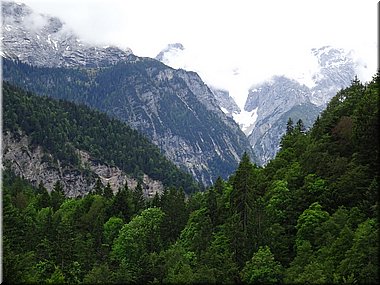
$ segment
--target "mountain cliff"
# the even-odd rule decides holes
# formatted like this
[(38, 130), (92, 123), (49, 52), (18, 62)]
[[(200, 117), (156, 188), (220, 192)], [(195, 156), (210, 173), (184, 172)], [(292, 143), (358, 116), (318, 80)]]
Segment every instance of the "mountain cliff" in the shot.
[[(348, 86), (354, 78), (357, 65), (351, 52), (343, 49), (329, 46), (310, 49), (310, 57), (315, 60), (316, 70), (304, 70), (302, 74), (290, 74), (274, 75), (271, 79), (252, 86), (247, 91), (247, 98), (244, 106), (240, 108), (229, 94), (229, 90), (211, 89), (220, 107), (229, 117), (233, 118), (247, 136), (253, 148), (258, 164), (263, 165), (273, 158), (279, 149), (280, 139), (284, 134), (287, 120), (284, 116), (291, 115), (296, 117), (291, 118), (295, 121), (301, 118), (307, 128), (311, 127), (318, 114), (324, 109), (329, 101), (339, 90)], [(188, 63), (189, 57), (183, 55), (185, 49), (182, 44), (170, 44), (155, 57), (168, 65), (186, 67)], [(239, 94), (240, 97), (246, 94)], [(293, 108), (298, 111), (293, 112)]]
[(31, 65), (53, 67), (64, 67), (87, 66), (93, 67), (102, 66), (107, 66), (122, 61), (127, 61), (132, 53), (131, 49), (122, 50), (116, 47), (103, 47), (91, 45), (84, 42), (76, 36), (74, 32), (63, 23), (59, 18), (37, 13), (24, 4), (7, 1), (2, 1), (2, 55), (9, 58), (18, 59)]
[[(5, 80), (38, 94), (71, 101), (93, 107), (127, 123), (133, 128), (142, 132), (158, 146), (170, 160), (193, 175), (199, 181), (209, 186), (218, 176), (226, 178), (234, 171), (244, 151), (254, 158), (249, 141), (236, 123), (221, 110), (211, 91), (196, 73), (173, 69), (154, 59), (134, 56), (131, 52), (115, 58), (113, 52), (108, 60), (107, 52), (103, 53), (104, 58), (100, 59), (98, 53), (86, 53), (88, 46), (91, 50), (96, 47), (76, 44), (75, 50), (64, 48), (71, 56), (57, 58), (62, 52), (54, 52), (54, 42), (46, 47), (38, 42), (42, 35), (48, 38), (49, 23), (39, 37), (25, 23), (26, 15), (31, 12), (26, 6), (5, 2), (3, 21), (10, 32), (4, 33), (4, 50), (3, 75)], [(26, 36), (30, 42), (28, 48), (23, 48), (17, 38)], [(66, 43), (57, 36), (55, 39), (59, 47), (65, 47)], [(86, 54), (85, 60), (79, 60), (75, 55), (79, 53)], [(51, 17), (41, 15), (45, 19), (51, 19)], [(16, 16), (22, 20), (13, 21)], [(75, 39), (75, 33), (68, 38)], [(20, 31), (13, 35), (12, 30)], [(39, 53), (44, 55), (41, 61)], [(75, 57), (76, 61), (68, 60)]]
[(18, 175), (38, 185), (41, 181), (49, 191), (57, 180), (62, 181), (67, 196), (76, 196), (88, 193), (93, 187), (98, 177), (105, 186), (109, 183), (112, 190), (116, 191), (127, 182), (130, 187), (136, 186), (137, 181), (141, 182), (148, 197), (163, 190), (163, 187), (181, 187), (188, 193), (199, 190), (198, 186), (190, 175), (181, 171), (160, 153), (159, 149), (139, 133), (120, 121), (111, 119), (106, 115), (83, 106), (79, 106), (65, 101), (57, 101), (50, 98), (38, 96), (22, 90), (4, 82), (3, 86), (4, 120), (3, 145), (3, 159), (6, 165)]
[(330, 46), (326, 46), (321, 48), (312, 50), (312, 53), (318, 61), (319, 69), (315, 72), (311, 78), (312, 82), (307, 86), (294, 79), (284, 76), (273, 76), (270, 80), (251, 87), (247, 99), (244, 109), (247, 112), (257, 111), (257, 119), (253, 121), (251, 126), (252, 132), (248, 134), (250, 142), (254, 149), (256, 155), (261, 164), (265, 164), (274, 157), (278, 150), (280, 145), (280, 139), (285, 134), (287, 118), (291, 117), (295, 123), (297, 120), (302, 119), (307, 129), (310, 128), (320, 112), (324, 109), (332, 97), (340, 90), (350, 85), (355, 76), (355, 63), (349, 53), (342, 49), (334, 48)]

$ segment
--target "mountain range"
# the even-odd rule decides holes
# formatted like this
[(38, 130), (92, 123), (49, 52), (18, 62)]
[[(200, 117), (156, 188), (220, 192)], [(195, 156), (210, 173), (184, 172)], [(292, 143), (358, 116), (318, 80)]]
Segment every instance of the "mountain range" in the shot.
[[(302, 118), (306, 127), (310, 128), (317, 117), (332, 97), (341, 89), (350, 85), (355, 76), (358, 63), (354, 61), (352, 52), (343, 49), (330, 46), (325, 46), (318, 48), (314, 48), (309, 52), (316, 61), (318, 66), (314, 71), (305, 70), (304, 74), (310, 74), (311, 77), (302, 75), (295, 78), (291, 75), (282, 74), (278, 75), (274, 74), (269, 80), (254, 84), (243, 94), (238, 95), (247, 97), (244, 106), (238, 106), (227, 90), (213, 87), (211, 82), (210, 87), (222, 110), (237, 122), (248, 138), (255, 154), (259, 165), (265, 165), (279, 150), (281, 137), (285, 134), (286, 122), (290, 116), (294, 122)], [(155, 57), (168, 65), (178, 67), (179, 63), (186, 65), (186, 57), (181, 57), (185, 48), (181, 43), (170, 44)], [(256, 78), (252, 78), (253, 83)]]
[(314, 72), (307, 82), (302, 78), (296, 79), (286, 75), (275, 75), (269, 80), (253, 85), (247, 92), (244, 107), (238, 106), (228, 91), (213, 86), (204, 82), (197, 73), (170, 67), (180, 57), (185, 48), (181, 43), (170, 44), (157, 55), (155, 59), (135, 56), (131, 49), (122, 49), (112, 46), (103, 47), (84, 42), (58, 18), (36, 12), (24, 4), (4, 1), (2, 5), (2, 15), (3, 33), (2, 38), (3, 76), (5, 80), (39, 94), (72, 101), (90, 106), (128, 123), (133, 128), (142, 132), (162, 150), (164, 154), (178, 166), (192, 174), (200, 182), (209, 186), (219, 175), (226, 178), (235, 168), (242, 154), (246, 151), (257, 165), (264, 165), (275, 156), (280, 147), (280, 141), (285, 132), (286, 122), (290, 116), (295, 123), (300, 118), (309, 129), (317, 117), (337, 91), (349, 85), (355, 76), (356, 63), (351, 54), (343, 49), (327, 46), (312, 49), (311, 53), (318, 61), (318, 70)]
[(212, 92), (197, 74), (180, 69), (174, 69), (154, 59), (135, 56), (130, 50), (125, 51), (115, 47), (99, 47), (84, 43), (57, 18), (35, 12), (25, 5), (12, 2), (2, 2), (3, 24), (3, 79), (15, 85), (40, 95), (67, 100), (80, 104), (84, 104), (129, 124), (133, 128), (143, 133), (162, 150), (165, 155), (178, 166), (190, 173), (201, 183), (208, 186), (219, 176), (226, 178), (233, 172), (245, 151), (255, 160), (249, 141), (237, 124), (221, 110)]

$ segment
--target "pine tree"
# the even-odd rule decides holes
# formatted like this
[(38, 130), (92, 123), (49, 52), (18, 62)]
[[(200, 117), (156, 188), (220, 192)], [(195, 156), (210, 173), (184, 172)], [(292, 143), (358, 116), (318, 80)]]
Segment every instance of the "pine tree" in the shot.
[(247, 259), (250, 245), (249, 244), (249, 232), (248, 228), (252, 218), (253, 190), (253, 166), (246, 151), (242, 157), (241, 161), (236, 172), (233, 182), (233, 188), (230, 197), (230, 209), (231, 211), (230, 216), (234, 216), (233, 223), (231, 223), (232, 229), (230, 229), (236, 233), (232, 243), (235, 244), (235, 259), (241, 268)]
[(129, 222), (131, 219), (134, 212), (134, 208), (133, 203), (131, 190), (128, 187), (127, 182), (126, 180), (124, 187), (120, 189), (119, 190), (114, 197), (113, 200), (112, 206), (110, 207), (111, 211), (111, 216), (114, 216), (122, 218), (125, 223)]
[(294, 129), (293, 120), (289, 117), (287, 122), (286, 129), (286, 134), (288, 134), (292, 133)]
[(106, 187), (104, 188), (103, 193), (104, 197), (108, 198), (106, 199), (111, 199), (113, 196), (113, 192), (111, 188), (110, 183), (107, 183)]
[(303, 122), (302, 119), (299, 119), (296, 124), (295, 130), (298, 132), (303, 133), (306, 131), (306, 127), (305, 127)]
[(237, 170), (235, 176), (233, 184), (233, 190), (231, 194), (231, 209), (237, 213), (240, 217), (242, 224), (242, 230), (246, 235), (247, 231), (248, 220), (251, 212), (252, 194), (253, 190), (252, 189), (253, 184), (252, 180), (253, 176), (253, 166), (247, 153), (245, 152), (242, 157), (241, 161)]
[(143, 211), (145, 207), (145, 202), (142, 185), (140, 181), (138, 181), (136, 188), (133, 190), (132, 195), (132, 199), (134, 207), (134, 214), (138, 214), (142, 212), (140, 211)]
[(96, 181), (95, 185), (92, 191), (93, 194), (102, 195), (103, 193), (103, 189), (104, 187), (101, 181), (100, 177), (98, 177)]

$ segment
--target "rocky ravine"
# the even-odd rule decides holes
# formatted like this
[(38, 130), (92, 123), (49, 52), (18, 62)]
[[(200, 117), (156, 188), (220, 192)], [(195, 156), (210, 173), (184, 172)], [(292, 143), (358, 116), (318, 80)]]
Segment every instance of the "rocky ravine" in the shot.
[[(130, 189), (134, 189), (137, 184), (137, 180), (127, 175), (117, 167), (110, 166), (94, 159), (86, 152), (78, 150), (82, 169), (78, 169), (73, 167), (62, 167), (59, 161), (55, 161), (51, 154), (44, 152), (40, 146), (32, 147), (27, 136), (20, 134), (12, 134), (8, 132), (3, 135), (3, 163), (11, 168), (14, 173), (27, 180), (36, 186), (42, 182), (49, 192), (53, 189), (54, 184), (59, 180), (63, 185), (65, 193), (68, 197), (75, 197), (87, 194), (93, 188), (99, 176), (104, 186), (109, 183), (114, 193), (126, 183)], [(161, 182), (152, 179), (144, 174), (142, 184), (145, 197), (152, 197), (157, 193), (162, 193), (164, 188)]]

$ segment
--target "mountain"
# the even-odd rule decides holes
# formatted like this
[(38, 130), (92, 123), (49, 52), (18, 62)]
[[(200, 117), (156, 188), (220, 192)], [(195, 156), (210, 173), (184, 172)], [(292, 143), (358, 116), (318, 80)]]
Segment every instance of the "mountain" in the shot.
[(312, 103), (318, 106), (326, 107), (327, 103), (335, 96), (338, 91), (349, 86), (356, 74), (355, 69), (356, 71), (357, 64), (353, 59), (351, 52), (348, 52), (341, 48), (336, 48), (329, 46), (325, 46), (318, 49), (312, 49), (312, 54), (318, 59), (319, 69), (314, 75), (312, 79), (315, 85), (311, 89), (311, 94), (309, 98)]
[[(309, 101), (310, 91), (308, 87), (299, 83), (295, 80), (282, 76), (274, 76), (272, 80), (253, 87), (249, 90), (249, 94), (244, 109), (245, 111), (249, 112), (256, 110), (257, 114), (257, 118), (253, 123), (251, 132), (247, 135), (261, 164), (264, 164), (274, 157), (278, 150), (281, 137), (284, 135), (288, 116), (292, 117), (294, 122), (301, 118), (305, 123), (306, 127), (310, 127), (316, 118), (321, 109)], [(299, 112), (293, 112), (296, 106)]]
[[(8, 23), (7, 29), (21, 31), (14, 35), (10, 32), (3, 35), (5, 43), (13, 41), (14, 45), (4, 45), (3, 75), (4, 79), (27, 90), (43, 95), (87, 105), (106, 113), (129, 124), (133, 128), (142, 132), (163, 151), (165, 155), (177, 165), (190, 173), (200, 182), (208, 186), (219, 176), (227, 178), (236, 167), (243, 153), (247, 152), (252, 159), (254, 156), (248, 140), (237, 124), (221, 110), (213, 94), (197, 73), (173, 69), (154, 59), (138, 57), (130, 53), (116, 59), (107, 61), (107, 56), (101, 61), (96, 54), (86, 54), (86, 61), (65, 61), (58, 67), (51, 67), (59, 54), (53, 51), (52, 45), (48, 45), (50, 51), (45, 53), (45, 46), (39, 45), (39, 38), (25, 23), (25, 16), (19, 16), (20, 21), (12, 21), (16, 16), (31, 13), (26, 6), (5, 2), (4, 22)], [(21, 48), (16, 38), (22, 35), (27, 35), (30, 44), (28, 49)], [(73, 59), (77, 53), (83, 54), (87, 49), (77, 45), (78, 51), (68, 49)], [(59, 42), (60, 38), (56, 37), (57, 46), (64, 47), (66, 42)], [(44, 60), (39, 60), (39, 54), (44, 54)], [(10, 54), (17, 54), (17, 58), (9, 57)], [(91, 62), (99, 63), (96, 67)], [(85, 45), (91, 49), (96, 47)], [(44, 18), (51, 19), (47, 16), (40, 16)], [(70, 38), (76, 38), (74, 33)]]
[(168, 44), (155, 58), (155, 59), (160, 61), (167, 65), (171, 65), (170, 64), (174, 58), (178, 56), (185, 48), (184, 47), (181, 43), (175, 43), (173, 44)]
[(334, 48), (330, 46), (326, 46), (321, 48), (312, 50), (313, 55), (318, 59), (319, 69), (312, 75), (312, 82), (307, 86), (294, 79), (289, 78), (285, 76), (273, 76), (270, 80), (251, 87), (244, 107), (244, 111), (249, 112), (257, 111), (257, 117), (251, 126), (252, 132), (247, 135), (254, 150), (255, 154), (261, 165), (266, 163), (273, 158), (279, 149), (281, 137), (285, 134), (287, 118), (291, 117), (295, 123), (297, 120), (302, 119), (306, 127), (310, 128), (320, 112), (326, 107), (326, 105), (338, 91), (350, 85), (355, 76), (355, 63), (349, 53), (342, 49)]
[(241, 112), (241, 110), (232, 97), (230, 96), (228, 91), (223, 89), (216, 88), (210, 85), (210, 89), (215, 97), (222, 111), (228, 116), (232, 118), (233, 118), (233, 114), (237, 114)]
[[(227, 115), (235, 120), (249, 139), (254, 151), (258, 164), (263, 165), (273, 158), (279, 148), (280, 138), (284, 135), (287, 119), (283, 116), (292, 115), (295, 122), (301, 117), (307, 128), (311, 127), (318, 114), (324, 109), (329, 101), (339, 90), (348, 86), (354, 78), (357, 65), (353, 58), (353, 54), (342, 49), (329, 46), (311, 49), (311, 55), (316, 60), (317, 66), (316, 70), (305, 70), (304, 74), (295, 76), (289, 74), (275, 75), (269, 80), (251, 86), (247, 92), (247, 97), (244, 107), (240, 108), (229, 94), (229, 90), (221, 90), (213, 87), (208, 83), (220, 107)], [(184, 47), (180, 44), (171, 44), (160, 52), (156, 58), (171, 66), (180, 67), (186, 67), (188, 63), (183, 55)], [(293, 112), (294, 107), (297, 111)], [(309, 74), (312, 76), (304, 76)]]
[(9, 58), (19, 59), (32, 65), (54, 67), (66, 67), (87, 66), (91, 67), (106, 66), (122, 61), (128, 61), (129, 57), (132, 53), (131, 49), (122, 50), (116, 47), (101, 47), (88, 44), (79, 39), (59, 18), (37, 13), (24, 4), (6, 1), (2, 1), (2, 56)]
[(64, 101), (57, 101), (47, 97), (37, 96), (3, 82), (4, 124), (3, 142), (4, 146), (3, 159), (6, 165), (16, 174), (30, 181), (37, 186), (42, 182), (47, 189), (51, 190), (55, 182), (60, 180), (67, 196), (76, 196), (86, 194), (93, 188), (98, 177), (105, 186), (110, 182), (111, 189), (115, 192), (127, 182), (130, 187), (134, 188), (139, 180), (144, 188), (147, 196), (151, 196), (158, 192), (162, 192), (164, 187), (181, 187), (189, 193), (199, 189), (192, 177), (180, 170), (160, 153), (159, 149), (139, 133), (120, 121), (112, 119), (102, 113)]
[[(243, 155), (240, 164), (229, 180), (219, 179), (200, 196), (196, 193), (187, 197), (175, 188), (170, 188), (145, 203), (141, 196), (124, 188), (114, 196), (104, 190), (73, 199), (63, 195), (59, 186), (49, 193), (42, 187), (32, 187), (29, 183), (7, 171), (2, 175), (2, 255), (4, 284), (34, 283), (87, 284), (99, 283), (114, 284), (148, 284), (152, 283), (173, 284), (277, 283), (282, 284), (333, 284), (338, 283), (379, 284), (379, 199), (379, 91), (380, 75), (378, 72), (371, 83), (364, 85), (357, 80), (348, 88), (338, 91), (309, 132), (304, 132), (301, 124), (288, 124), (286, 135), (281, 140), (281, 151), (263, 168), (252, 164), (247, 155)], [(5, 102), (19, 99), (16, 119), (14, 110), (9, 110), (5, 118), (28, 129), (29, 122), (39, 122), (48, 113), (73, 123), (71, 109), (63, 108), (59, 111), (55, 108), (63, 104), (82, 109), (72, 104), (19, 93), (5, 85), (5, 91), (14, 93), (5, 97)], [(77, 123), (70, 133), (82, 125)], [(92, 124), (85, 117), (82, 123)], [(22, 120), (24, 112), (29, 120)], [(27, 113), (37, 108), (38, 112)]]

